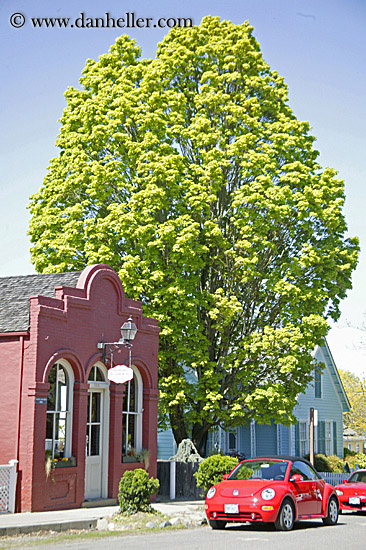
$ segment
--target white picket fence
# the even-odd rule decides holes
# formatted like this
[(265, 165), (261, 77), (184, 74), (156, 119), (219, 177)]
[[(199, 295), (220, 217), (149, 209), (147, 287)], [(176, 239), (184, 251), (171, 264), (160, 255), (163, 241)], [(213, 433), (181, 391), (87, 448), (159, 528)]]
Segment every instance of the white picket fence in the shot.
[(351, 473), (342, 473), (324, 472), (320, 472), (321, 477), (328, 483), (334, 486), (337, 485), (342, 484), (342, 480), (344, 479), (348, 479), (350, 477)]
[(14, 459), (10, 460), (8, 465), (0, 465), (0, 513), (15, 513), (15, 498), (16, 494), (17, 472), (17, 467), (18, 461)]

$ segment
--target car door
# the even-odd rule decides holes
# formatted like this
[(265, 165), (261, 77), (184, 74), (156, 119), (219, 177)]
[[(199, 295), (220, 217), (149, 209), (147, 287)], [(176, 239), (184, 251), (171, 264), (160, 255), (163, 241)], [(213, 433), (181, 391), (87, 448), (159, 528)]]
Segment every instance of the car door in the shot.
[(302, 476), (302, 481), (291, 482), (298, 509), (298, 515), (302, 516), (320, 514), (323, 495), (324, 483), (312, 468), (304, 462), (300, 461), (295, 461), (291, 467), (290, 480), (296, 474)]

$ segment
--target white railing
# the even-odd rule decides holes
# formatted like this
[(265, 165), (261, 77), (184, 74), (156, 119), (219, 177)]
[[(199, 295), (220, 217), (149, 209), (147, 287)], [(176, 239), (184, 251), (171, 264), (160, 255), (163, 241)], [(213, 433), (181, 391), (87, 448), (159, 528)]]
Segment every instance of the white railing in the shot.
[(14, 459), (10, 460), (8, 465), (0, 465), (0, 513), (15, 513), (15, 498), (16, 494), (17, 472), (17, 467), (18, 461)]
[(347, 479), (349, 478), (351, 474), (349, 473), (344, 473), (324, 472), (320, 472), (321, 477), (328, 483), (334, 486), (340, 484), (341, 484), (343, 479)]

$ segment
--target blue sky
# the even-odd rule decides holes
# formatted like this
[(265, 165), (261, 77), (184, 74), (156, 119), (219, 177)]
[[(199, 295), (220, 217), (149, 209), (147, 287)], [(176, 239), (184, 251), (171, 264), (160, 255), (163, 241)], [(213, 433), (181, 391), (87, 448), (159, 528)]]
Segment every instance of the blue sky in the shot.
[[(205, 15), (215, 15), (239, 24), (248, 19), (253, 26), (265, 60), (284, 77), (289, 89), (289, 103), (297, 117), (310, 122), (313, 134), (317, 139), (315, 146), (320, 152), (319, 163), (336, 169), (345, 181), (347, 198), (345, 212), (350, 234), (359, 236), (362, 250), (358, 267), (353, 277), (353, 289), (342, 303), (342, 316), (337, 330), (348, 323), (359, 326), (366, 311), (366, 293), (364, 289), (366, 278), (366, 185), (365, 125), (366, 53), (366, 0), (225, 0), (197, 1), (85, 0), (0, 0), (0, 100), (2, 105), (0, 144), (0, 277), (34, 273), (29, 254), (29, 241), (27, 235), (29, 216), (26, 206), (30, 195), (38, 190), (44, 178), (49, 160), (58, 154), (54, 146), (59, 129), (58, 121), (65, 105), (63, 94), (68, 85), (76, 86), (87, 58), (95, 58), (106, 52), (123, 30), (102, 28), (74, 29), (32, 28), (30, 17), (68, 17), (75, 19), (83, 12), (89, 17), (103, 17), (106, 12), (118, 19), (128, 12), (135, 12), (137, 17), (190, 17), (197, 25)], [(153, 28), (125, 30), (140, 45), (144, 57), (154, 57), (157, 44), (168, 30)], [(22, 28), (13, 28), (9, 21), (13, 13), (22, 13), (27, 20)], [(333, 350), (343, 338), (333, 332)]]

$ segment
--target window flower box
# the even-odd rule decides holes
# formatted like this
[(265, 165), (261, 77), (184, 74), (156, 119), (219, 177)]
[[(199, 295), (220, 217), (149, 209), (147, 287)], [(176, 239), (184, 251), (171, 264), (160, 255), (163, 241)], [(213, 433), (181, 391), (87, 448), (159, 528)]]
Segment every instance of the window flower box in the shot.
[(122, 456), (122, 463), (139, 463), (143, 462), (139, 457), (132, 455), (124, 455), (126, 456)]
[(68, 458), (57, 458), (52, 460), (52, 467), (54, 468), (58, 468), (73, 467), (77, 465), (76, 458), (77, 457), (72, 457)]

